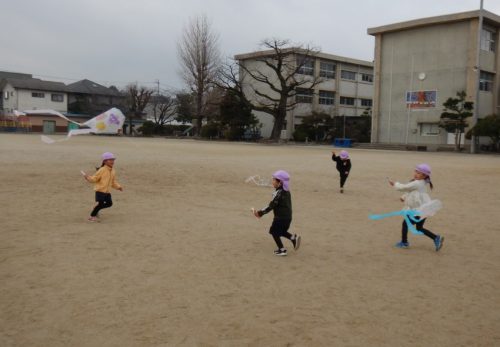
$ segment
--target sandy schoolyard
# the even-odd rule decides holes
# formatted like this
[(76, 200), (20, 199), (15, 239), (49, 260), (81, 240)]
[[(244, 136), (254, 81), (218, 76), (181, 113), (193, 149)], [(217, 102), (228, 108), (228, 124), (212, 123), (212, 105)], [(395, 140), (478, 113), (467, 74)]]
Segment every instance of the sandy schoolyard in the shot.
[[(331, 146), (284, 146), (180, 140), (82, 136), (50, 145), (44, 144), (37, 135), (0, 134), (0, 346), (455, 346), (500, 346), (500, 156), (364, 150), (350, 150), (354, 168), (342, 196), (338, 191), (338, 175), (331, 160)], [(425, 224), (429, 229), (446, 237), (443, 249), (437, 254), (430, 239), (410, 234), (411, 249), (403, 250), (392, 247), (400, 238), (400, 217), (371, 222), (367, 215), (400, 210), (399, 194), (386, 183), (386, 176), (405, 182), (411, 177), (415, 163), (427, 162), (433, 167), (434, 198), (440, 199), (445, 207)], [(272, 189), (244, 182), (251, 175), (270, 176), (277, 168), (290, 171), (294, 219), (290, 230), (303, 236), (301, 249), (295, 253), (288, 242), (289, 256), (274, 257), (275, 244), (267, 232), (273, 215), (258, 220), (251, 215), (250, 207), (263, 208), (271, 199)], [(94, 200), (93, 186), (82, 179), (80, 169), (92, 173), (104, 151), (115, 152), (118, 181), (124, 186), (124, 192), (113, 191), (114, 207), (102, 211), (100, 224), (86, 221)]]

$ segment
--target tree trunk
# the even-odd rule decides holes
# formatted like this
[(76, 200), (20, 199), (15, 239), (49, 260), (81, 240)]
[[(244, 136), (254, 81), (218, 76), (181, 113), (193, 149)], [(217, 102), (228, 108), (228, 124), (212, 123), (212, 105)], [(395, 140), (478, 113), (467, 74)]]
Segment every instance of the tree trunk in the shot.
[(271, 135), (271, 140), (279, 140), (281, 135), (281, 130), (283, 129), (283, 125), (286, 117), (286, 112), (283, 116), (280, 111), (279, 114), (274, 117), (275, 119)]
[(278, 140), (280, 139), (281, 131), (286, 118), (287, 112), (286, 105), (287, 97), (286, 95), (281, 98), (285, 100), (284, 101), (280, 101), (280, 103), (278, 107), (277, 112), (274, 116), (275, 119), (271, 135), (271, 139), (274, 140)]
[(134, 117), (130, 116), (129, 119), (129, 127), (128, 131), (129, 130), (128, 132), (131, 137), (132, 135), (132, 118)]
[(196, 116), (195, 133), (198, 136), (202, 135), (201, 134), (202, 121), (203, 115), (202, 116), (203, 105), (203, 95), (204, 85), (203, 81), (198, 81), (198, 89), (196, 93)]

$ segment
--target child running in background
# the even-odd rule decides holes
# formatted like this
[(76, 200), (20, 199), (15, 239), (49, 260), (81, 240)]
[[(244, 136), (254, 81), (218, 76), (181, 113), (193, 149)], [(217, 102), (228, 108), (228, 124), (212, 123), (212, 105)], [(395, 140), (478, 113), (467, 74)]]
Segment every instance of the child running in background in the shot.
[[(389, 184), (395, 188), (396, 190), (405, 192), (403, 196), (399, 199), (405, 203), (404, 209), (417, 210), (421, 206), (431, 200), (426, 191), (426, 184), (428, 183), (432, 191), (433, 185), (430, 178), (431, 172), (431, 167), (427, 164), (418, 164), (415, 169), (413, 178), (409, 183), (405, 184), (389, 180)], [(443, 245), (444, 237), (435, 234), (423, 227), (426, 219), (425, 218), (413, 223), (416, 227), (416, 229), (434, 241), (435, 250), (439, 251)], [(403, 221), (402, 228), (402, 240), (395, 245), (397, 248), (409, 248), (409, 243), (407, 238), (408, 232), (408, 227), (406, 221)]]
[(340, 193), (344, 193), (344, 188), (343, 188), (351, 169), (352, 165), (349, 156), (348, 152), (344, 150), (342, 150), (338, 156), (335, 155), (335, 151), (332, 151), (332, 160), (336, 162), (336, 168), (338, 171), (340, 175)]
[(289, 184), (290, 176), (286, 171), (278, 170), (272, 176), (272, 186), (276, 189), (273, 194), (273, 198), (268, 207), (259, 210), (251, 209), (257, 218), (261, 218), (263, 215), (273, 211), (274, 217), (272, 224), (269, 231), (276, 243), (278, 249), (274, 251), (274, 254), (278, 256), (287, 256), (287, 251), (282, 242), (280, 237), (285, 237), (291, 241), (295, 250), (299, 250), (301, 238), (297, 233), (293, 235), (288, 232), (292, 219), (292, 210), (291, 195), (289, 189)]
[(95, 197), (96, 203), (94, 208), (92, 211), (88, 220), (92, 222), (97, 221), (98, 212), (102, 209), (112, 207), (112, 199), (110, 189), (112, 188), (123, 191), (122, 187), (116, 180), (116, 176), (114, 168), (115, 157), (111, 152), (107, 152), (102, 155), (102, 165), (97, 171), (95, 175), (91, 176), (84, 174), (84, 178), (91, 183), (95, 183)]

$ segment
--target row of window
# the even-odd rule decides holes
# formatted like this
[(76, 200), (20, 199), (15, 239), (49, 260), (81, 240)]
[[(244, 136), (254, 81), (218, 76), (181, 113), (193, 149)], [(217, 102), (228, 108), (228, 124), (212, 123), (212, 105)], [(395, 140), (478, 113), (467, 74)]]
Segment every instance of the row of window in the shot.
[[(62, 94), (51, 94), (51, 100), (54, 102), (63, 102), (64, 100), (64, 95)], [(32, 92), (32, 97), (35, 98), (45, 98), (45, 93), (39, 92)]]
[[(296, 103), (312, 103), (313, 99), (313, 89), (308, 89), (296, 88)], [(319, 90), (319, 104), (326, 105), (335, 105), (335, 93), (330, 91), (325, 91)], [(355, 98), (350, 97), (346, 97), (340, 96), (340, 105), (355, 106)], [(372, 99), (366, 99), (360, 98), (360, 105), (364, 107), (372, 107)]]
[[(314, 76), (314, 66), (315, 64), (314, 59), (301, 57), (297, 57), (297, 66), (299, 66), (297, 73), (301, 74), (306, 75)], [(336, 65), (334, 62), (320, 61), (320, 70), (319, 75), (324, 78), (331, 79), (336, 79)], [(357, 81), (357, 72), (346, 70), (341, 70), (341, 78), (343, 79)], [(373, 83), (373, 74), (363, 73), (359, 73), (361, 76), (361, 81), (369, 83)]]

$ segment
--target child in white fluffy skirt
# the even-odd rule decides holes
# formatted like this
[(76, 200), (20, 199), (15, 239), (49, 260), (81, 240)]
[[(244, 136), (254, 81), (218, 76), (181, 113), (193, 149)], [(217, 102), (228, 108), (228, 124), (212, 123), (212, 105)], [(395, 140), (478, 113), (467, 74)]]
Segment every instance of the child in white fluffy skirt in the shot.
[[(405, 184), (389, 180), (389, 184), (395, 188), (396, 190), (405, 192), (401, 199), (405, 204), (404, 209), (411, 210), (418, 210), (422, 205), (431, 201), (430, 197), (427, 193), (426, 188), (426, 184), (429, 184), (431, 190), (433, 189), (433, 185), (431, 181), (431, 167), (427, 164), (418, 164), (415, 169), (413, 178), (409, 183)], [(415, 222), (411, 221), (415, 226), (417, 230), (433, 240), (435, 246), (435, 250), (439, 251), (443, 245), (444, 237), (435, 234), (423, 227), (426, 219), (424, 218)], [(408, 236), (408, 227), (406, 222), (404, 219), (402, 226), (402, 239), (395, 246), (399, 248), (409, 248)]]

